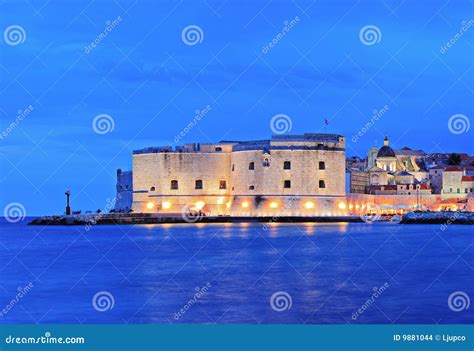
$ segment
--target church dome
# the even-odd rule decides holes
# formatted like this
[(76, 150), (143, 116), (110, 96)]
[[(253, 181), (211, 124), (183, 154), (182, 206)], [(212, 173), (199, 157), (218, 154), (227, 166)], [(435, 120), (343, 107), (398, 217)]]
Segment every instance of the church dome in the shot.
[(395, 154), (394, 150), (389, 146), (385, 146), (381, 147), (377, 154), (377, 157), (396, 157)]
[(388, 137), (385, 137), (384, 142), (384, 146), (382, 146), (379, 150), (377, 154), (377, 157), (396, 157), (394, 150), (389, 146)]

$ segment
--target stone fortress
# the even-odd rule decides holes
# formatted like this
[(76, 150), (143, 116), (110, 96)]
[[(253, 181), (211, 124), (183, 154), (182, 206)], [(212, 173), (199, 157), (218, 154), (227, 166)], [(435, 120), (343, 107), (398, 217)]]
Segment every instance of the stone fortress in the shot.
[(194, 211), (207, 216), (230, 216), (237, 217), (320, 216), (324, 217), (368, 214), (376, 212), (391, 214), (400, 214), (419, 209), (444, 210), (468, 209), (468, 198), (472, 198), (474, 183), (468, 167), (441, 166), (422, 151), (408, 149), (392, 150), (386, 137), (383, 147), (370, 150), (367, 159), (346, 163), (345, 139), (342, 135), (306, 133), (302, 135), (276, 135), (268, 140), (246, 141), (224, 141), (214, 144), (187, 144), (179, 146), (152, 147), (133, 151), (133, 171), (117, 171), (117, 200), (114, 212), (155, 213), (166, 215), (176, 215)]
[(327, 216), (344, 214), (341, 203), (345, 202), (345, 139), (341, 135), (308, 133), (301, 135), (284, 135), (274, 136), (269, 140), (263, 140), (239, 142), (225, 141), (214, 144), (188, 144), (174, 148), (168, 147), (156, 147), (133, 151), (133, 203), (132, 208), (134, 212), (180, 213), (187, 210), (200, 211), (206, 215), (256, 216), (289, 215), (316, 215)]

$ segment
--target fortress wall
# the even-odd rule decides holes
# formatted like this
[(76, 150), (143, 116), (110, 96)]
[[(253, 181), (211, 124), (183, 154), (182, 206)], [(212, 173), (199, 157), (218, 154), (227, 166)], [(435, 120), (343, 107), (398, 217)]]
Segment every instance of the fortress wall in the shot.
[[(195, 197), (203, 197), (207, 195), (219, 195), (219, 198), (230, 193), (230, 152), (200, 152), (182, 153), (172, 152), (168, 153), (138, 154), (133, 156), (134, 190), (134, 197), (133, 208), (135, 212), (156, 212), (156, 208), (147, 210), (146, 204), (151, 201), (159, 208), (166, 201), (177, 204), (186, 203), (186, 196)], [(198, 178), (203, 181), (203, 186), (201, 190), (195, 189), (195, 182)], [(219, 189), (219, 180), (226, 180), (227, 189)], [(171, 190), (171, 180), (178, 180), (178, 189)], [(217, 197), (212, 197), (215, 201), (217, 201)], [(155, 187), (154, 191), (149, 189)]]

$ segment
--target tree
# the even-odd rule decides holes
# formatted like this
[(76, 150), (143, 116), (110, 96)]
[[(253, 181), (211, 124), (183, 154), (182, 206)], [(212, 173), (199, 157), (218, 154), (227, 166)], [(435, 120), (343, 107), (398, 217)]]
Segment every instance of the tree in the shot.
[(461, 162), (461, 158), (459, 154), (453, 153), (449, 155), (448, 164), (451, 165), (459, 165)]

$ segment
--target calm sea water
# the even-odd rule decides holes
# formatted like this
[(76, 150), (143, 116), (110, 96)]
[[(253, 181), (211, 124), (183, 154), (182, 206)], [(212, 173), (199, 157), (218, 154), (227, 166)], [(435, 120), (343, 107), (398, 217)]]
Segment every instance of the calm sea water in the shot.
[(58, 227), (27, 226), (25, 221), (11, 225), (2, 219), (0, 225), (0, 323), (323, 323), (474, 323), (473, 306), (466, 310), (468, 299), (474, 298), (474, 251), (472, 226), (451, 225), (443, 232), (439, 225), (400, 225), (387, 223), (367, 224), (229, 224), (110, 226), (94, 226), (88, 231), (83, 227)]

